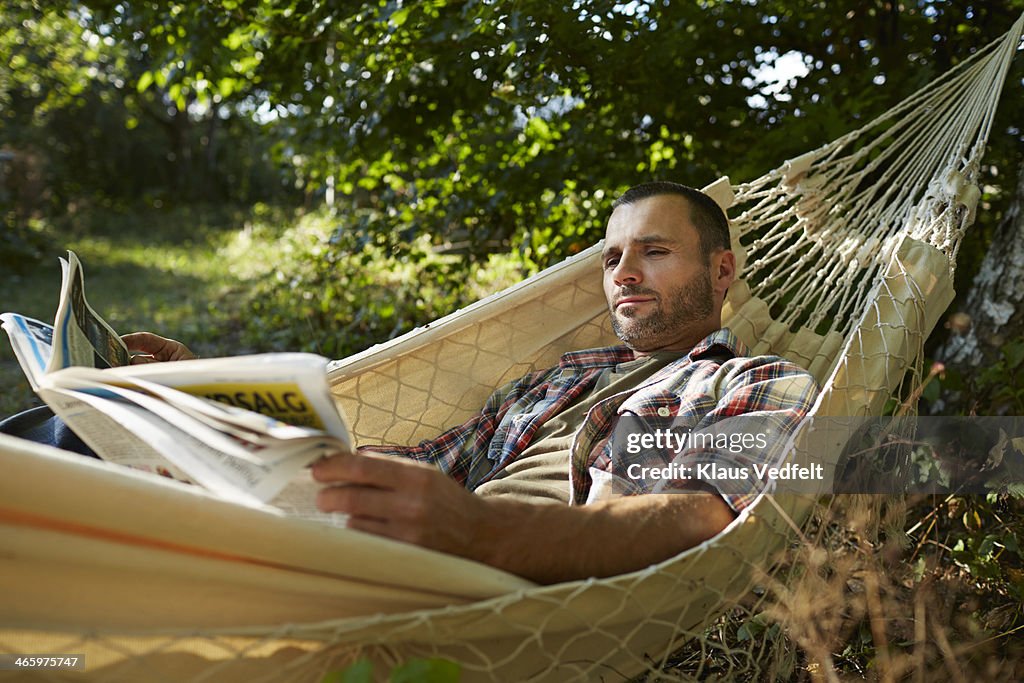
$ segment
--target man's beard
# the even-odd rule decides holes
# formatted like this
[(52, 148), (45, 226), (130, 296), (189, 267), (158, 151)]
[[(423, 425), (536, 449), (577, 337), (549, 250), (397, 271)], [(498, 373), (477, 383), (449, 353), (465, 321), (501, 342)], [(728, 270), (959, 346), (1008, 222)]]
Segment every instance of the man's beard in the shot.
[[(663, 298), (659, 297), (657, 301), (658, 309), (641, 317), (629, 309), (618, 311), (612, 305), (611, 316), (613, 330), (618, 338), (633, 349), (644, 350), (661, 346), (660, 340), (677, 337), (682, 329), (705, 320), (713, 312), (713, 290), (710, 277), (710, 271), (705, 269), (700, 272), (689, 282), (670, 292)], [(628, 296), (656, 296), (655, 291), (639, 287), (625, 286), (619, 293), (620, 298)]]

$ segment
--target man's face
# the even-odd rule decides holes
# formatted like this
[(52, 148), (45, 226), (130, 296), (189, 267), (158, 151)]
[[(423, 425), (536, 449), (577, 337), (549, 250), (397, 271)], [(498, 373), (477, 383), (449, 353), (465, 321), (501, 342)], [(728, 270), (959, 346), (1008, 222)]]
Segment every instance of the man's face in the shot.
[(712, 265), (702, 255), (697, 230), (690, 220), (690, 208), (686, 198), (676, 195), (658, 195), (616, 208), (608, 222), (603, 258), (604, 288), (614, 331), (621, 340), (636, 351), (685, 350), (720, 326), (720, 298), (731, 279), (731, 272), (724, 285), (721, 276), (713, 278), (712, 268), (721, 265), (721, 255), (712, 259)]

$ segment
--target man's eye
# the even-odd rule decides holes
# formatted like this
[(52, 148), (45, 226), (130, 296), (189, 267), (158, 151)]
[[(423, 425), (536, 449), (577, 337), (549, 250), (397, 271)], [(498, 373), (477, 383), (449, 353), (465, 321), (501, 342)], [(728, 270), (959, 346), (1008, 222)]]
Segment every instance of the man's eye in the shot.
[(658, 256), (668, 254), (667, 250), (663, 249), (651, 249), (647, 251), (647, 255), (652, 256)]
[(604, 263), (604, 267), (607, 269), (615, 267), (619, 261), (618, 257), (608, 257)]

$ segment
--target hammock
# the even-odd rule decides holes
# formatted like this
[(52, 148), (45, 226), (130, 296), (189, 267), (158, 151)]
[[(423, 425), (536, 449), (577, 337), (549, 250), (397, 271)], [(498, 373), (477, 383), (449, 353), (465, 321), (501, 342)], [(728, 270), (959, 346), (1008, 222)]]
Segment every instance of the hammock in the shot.
[[(761, 496), (720, 535), (665, 562), (623, 576), (540, 587), (495, 569), (403, 544), (224, 503), (202, 491), (2, 436), (0, 495), (0, 653), (85, 653), (88, 671), (63, 674), (67, 680), (314, 681), (363, 657), (375, 661), (379, 672), (414, 657), (442, 657), (460, 663), (464, 680), (619, 680), (664, 667), (669, 653), (684, 640), (696, 638), (702, 650), (730, 646), (702, 637), (705, 624), (727, 609), (746, 609), (761, 571), (811, 511), (815, 496)], [(705, 188), (730, 214), (743, 278), (730, 288), (724, 320), (755, 352), (784, 355), (808, 369), (824, 387), (812, 410), (815, 416), (880, 415), (886, 400), (919, 375), (921, 346), (953, 295), (952, 278), (958, 248), (980, 198), (975, 179), (1003, 81), (1024, 25), (1023, 16), (1009, 33), (873, 122), (756, 179), (733, 187), (725, 177)], [(331, 365), (332, 392), (352, 420), (357, 442), (407, 443), (436, 434), (476, 411), (493, 388), (532, 369), (550, 366), (565, 350), (613, 344), (599, 275), (599, 244), (560, 265), (406, 336)], [(832, 466), (848, 433), (810, 421), (797, 433), (790, 458)]]

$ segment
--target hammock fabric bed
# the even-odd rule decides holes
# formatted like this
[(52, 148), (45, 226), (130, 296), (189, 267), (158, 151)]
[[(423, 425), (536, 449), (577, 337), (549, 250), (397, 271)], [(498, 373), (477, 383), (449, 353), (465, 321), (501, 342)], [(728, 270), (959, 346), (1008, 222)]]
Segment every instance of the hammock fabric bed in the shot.
[[(815, 496), (763, 495), (720, 535), (663, 563), (615, 578), (539, 586), (488, 567), (387, 540), (225, 503), (202, 491), (9, 437), (0, 439), (0, 653), (85, 653), (86, 672), (38, 673), (37, 680), (314, 681), (363, 657), (376, 661), (378, 673), (413, 657), (441, 657), (459, 662), (464, 680), (618, 680), (663, 668), (670, 652), (688, 638), (712, 648), (702, 634), (708, 621), (755, 598), (752, 587), (815, 505)], [(956, 253), (978, 202), (977, 173), (1005, 75), (1020, 40), (1024, 16), (1009, 33), (873, 122), (748, 183), (732, 186), (725, 177), (705, 189), (730, 213), (743, 279), (732, 287), (724, 313), (726, 323), (757, 353), (782, 354), (807, 368), (824, 387), (812, 411), (815, 416), (879, 415), (886, 401), (919, 374), (921, 345), (952, 298)], [(554, 362), (563, 351), (613, 343), (601, 287), (597, 245), (558, 266), (404, 337), (331, 365), (332, 392), (352, 420), (357, 442), (412, 443), (462, 421), (502, 382)], [(832, 466), (848, 433), (810, 420), (797, 434), (790, 458)], [(1, 674), (29, 680), (23, 672)]]

